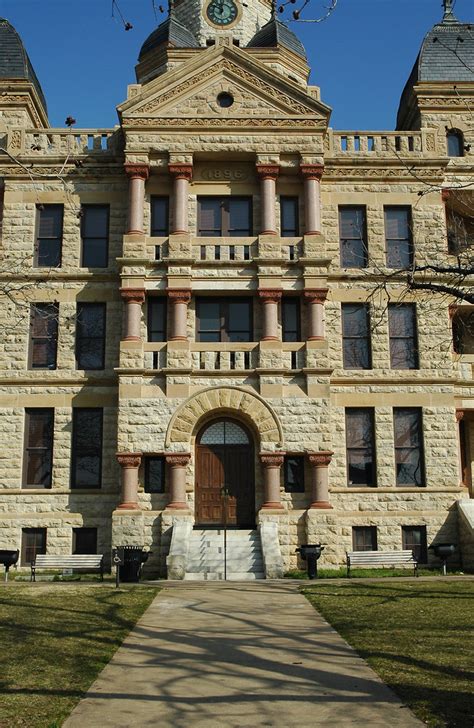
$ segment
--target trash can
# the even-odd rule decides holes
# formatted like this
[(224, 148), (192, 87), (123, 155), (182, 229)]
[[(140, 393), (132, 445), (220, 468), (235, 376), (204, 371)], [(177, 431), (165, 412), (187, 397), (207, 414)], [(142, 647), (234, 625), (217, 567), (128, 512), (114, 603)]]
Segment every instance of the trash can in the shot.
[(138, 546), (124, 546), (118, 548), (121, 558), (121, 562), (119, 566), (119, 577), (121, 582), (128, 583), (135, 583), (139, 582), (142, 563), (144, 563), (148, 558), (148, 552), (143, 551), (143, 548)]
[(307, 571), (309, 579), (313, 579), (317, 578), (317, 560), (320, 558), (321, 554), (325, 547), (320, 544), (305, 544), (296, 549), (296, 553), (300, 553), (301, 557), (307, 564)]

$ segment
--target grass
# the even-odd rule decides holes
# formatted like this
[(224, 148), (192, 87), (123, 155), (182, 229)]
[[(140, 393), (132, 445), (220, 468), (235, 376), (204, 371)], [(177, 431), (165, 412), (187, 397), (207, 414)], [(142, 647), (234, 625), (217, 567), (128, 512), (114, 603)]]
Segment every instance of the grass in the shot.
[(355, 649), (426, 725), (432, 728), (471, 728), (474, 724), (474, 665), (472, 644), (474, 580), (432, 581), (397, 580), (392, 582), (357, 583), (353, 581), (335, 585), (328, 582), (302, 588), (303, 593), (330, 623)]
[(117, 590), (107, 585), (48, 584), (44, 583), (33, 586), (12, 582), (0, 591), (0, 728), (55, 728), (59, 726), (110, 659), (159, 590), (150, 587), (121, 588)]
[[(413, 568), (358, 568), (356, 569), (351, 569), (351, 578), (370, 578), (401, 577), (405, 576), (409, 577), (413, 577)], [(347, 578), (347, 566), (343, 566), (335, 569), (318, 569), (318, 578), (324, 579)], [(294, 569), (285, 573), (285, 578), (308, 580), (307, 570)], [(418, 576), (435, 576), (439, 577), (441, 573), (441, 569), (418, 568)], [(449, 574), (459, 574), (463, 572), (447, 570)]]

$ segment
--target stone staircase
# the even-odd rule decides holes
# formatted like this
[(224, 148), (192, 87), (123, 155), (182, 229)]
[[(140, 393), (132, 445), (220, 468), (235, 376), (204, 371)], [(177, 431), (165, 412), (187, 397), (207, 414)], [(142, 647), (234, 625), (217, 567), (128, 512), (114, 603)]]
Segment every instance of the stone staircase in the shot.
[[(186, 563), (186, 572), (184, 578), (188, 580), (224, 580), (224, 531), (220, 529), (194, 529), (190, 535), (188, 553)], [(237, 530), (229, 529), (227, 533), (227, 548), (226, 553), (227, 579), (236, 581), (261, 579), (265, 578), (260, 537), (257, 530)]]

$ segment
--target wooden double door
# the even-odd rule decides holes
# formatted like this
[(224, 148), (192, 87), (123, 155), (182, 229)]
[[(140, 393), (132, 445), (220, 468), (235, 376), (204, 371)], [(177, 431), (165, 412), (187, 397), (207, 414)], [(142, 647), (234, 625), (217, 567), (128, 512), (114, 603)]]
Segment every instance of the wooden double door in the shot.
[[(253, 527), (255, 523), (254, 451), (250, 436), (247, 443), (238, 444), (226, 441), (225, 437), (203, 438), (204, 430), (197, 442), (196, 473), (196, 524), (201, 525), (223, 525)], [(223, 421), (216, 424), (222, 425)], [(215, 438), (217, 442), (211, 442)]]

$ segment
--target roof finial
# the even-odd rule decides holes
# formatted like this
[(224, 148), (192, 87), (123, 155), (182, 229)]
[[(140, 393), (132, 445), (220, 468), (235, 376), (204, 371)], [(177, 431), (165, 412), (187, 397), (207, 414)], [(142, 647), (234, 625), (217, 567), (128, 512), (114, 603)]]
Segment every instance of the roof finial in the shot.
[(444, 9), (443, 22), (449, 21), (448, 22), (452, 21), (456, 22), (456, 18), (453, 13), (453, 7), (456, 0), (443, 0), (442, 4)]
[(277, 9), (277, 4), (278, 0), (272, 0), (271, 15), (271, 20), (273, 20), (277, 17), (278, 7)]
[(171, 16), (174, 9), (174, 0), (168, 0), (168, 7), (169, 15)]

